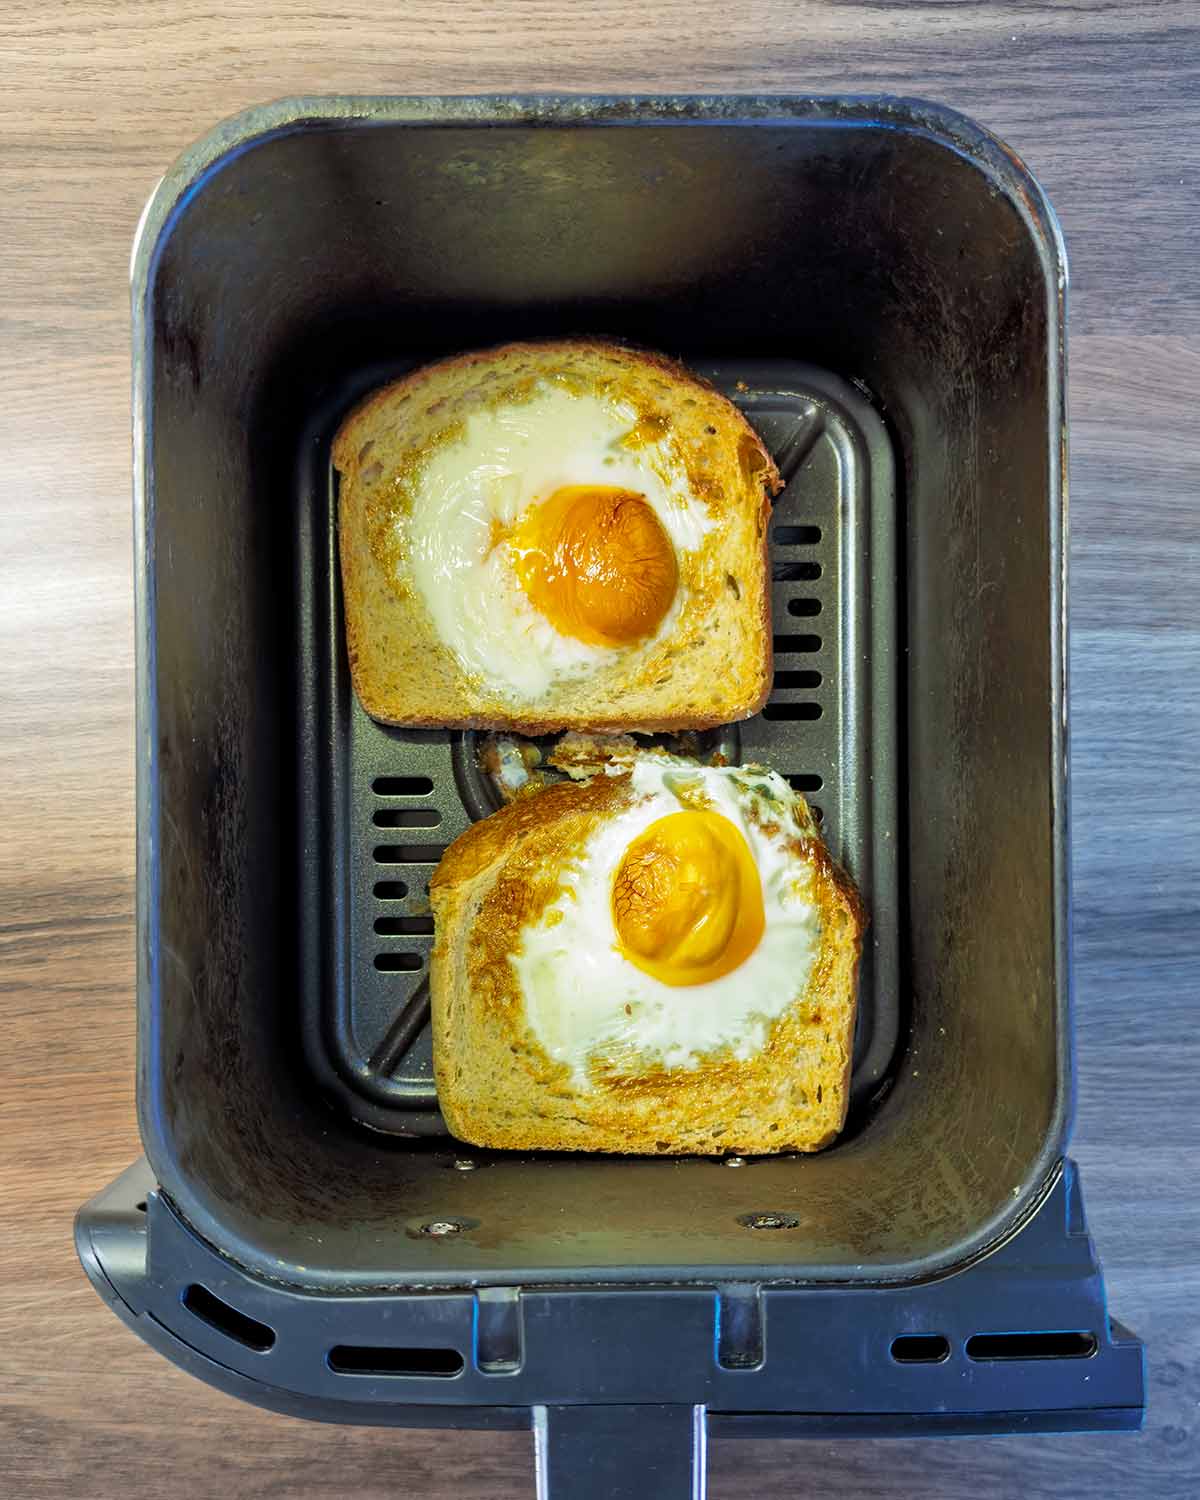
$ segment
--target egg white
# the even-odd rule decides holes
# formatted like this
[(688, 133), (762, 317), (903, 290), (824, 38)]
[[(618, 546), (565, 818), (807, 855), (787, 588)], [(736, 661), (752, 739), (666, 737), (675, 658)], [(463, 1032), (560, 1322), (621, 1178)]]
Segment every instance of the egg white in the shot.
[[(704, 1056), (718, 1053), (745, 1061), (763, 1048), (772, 1022), (790, 1006), (806, 986), (818, 949), (821, 928), (812, 867), (786, 852), (785, 841), (812, 828), (798, 819), (799, 802), (780, 775), (755, 768), (702, 768), (661, 755), (637, 760), (631, 775), (635, 804), (598, 827), (577, 859), (561, 872), (562, 895), (522, 932), (521, 949), (510, 957), (522, 996), (527, 1023), (550, 1058), (567, 1065), (577, 1085), (587, 1086), (592, 1061), (631, 1075), (654, 1063), (669, 1069), (694, 1069)], [(718, 979), (691, 986), (669, 986), (641, 970), (621, 954), (612, 913), (611, 886), (628, 845), (653, 822), (684, 807), (673, 786), (695, 786), (698, 778), (711, 806), (733, 822), (746, 839), (762, 880), (765, 924), (760, 943), (739, 967)], [(769, 837), (748, 813), (752, 811), (781, 829)]]
[(689, 486), (687, 474), (668, 441), (660, 440), (632, 450), (621, 443), (639, 419), (633, 405), (542, 384), (528, 401), (483, 408), (468, 416), (462, 436), (441, 446), (424, 465), (405, 526), (410, 575), (442, 641), (453, 651), (464, 671), (478, 676), (506, 700), (538, 701), (559, 681), (584, 675), (612, 659), (617, 649), (645, 651), (672, 629), (684, 596), (684, 584), (654, 636), (632, 648), (599, 648), (562, 634), (530, 602), (515, 573), (508, 545), (493, 546), (493, 520), (510, 527), (533, 503), (541, 503), (565, 485), (600, 485), (626, 488), (645, 496), (680, 556), (699, 547), (714, 523)]

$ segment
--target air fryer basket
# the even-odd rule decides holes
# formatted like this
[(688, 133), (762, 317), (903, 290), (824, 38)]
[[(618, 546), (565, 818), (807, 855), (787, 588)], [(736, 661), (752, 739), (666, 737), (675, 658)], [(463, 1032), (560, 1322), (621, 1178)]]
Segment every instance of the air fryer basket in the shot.
[[(134, 275), (139, 674), (139, 1114), (147, 1159), (80, 1212), (79, 1251), (101, 1294), (155, 1345), (216, 1384), (281, 1410), (350, 1421), (534, 1424), (547, 1490), (570, 1473), (569, 1494), (689, 1493), (707, 1426), (722, 1431), (972, 1430), (1136, 1425), (1142, 1401), (1140, 1345), (1108, 1318), (1066, 1144), (1070, 1106), (1064, 645), (1064, 260), (1049, 205), (1015, 157), (967, 120), (932, 106), (884, 99), (301, 99), (249, 112), (187, 152), (154, 194), (138, 238)], [(487, 807), (470, 737), (380, 729), (354, 703), (341, 647), (329, 437), (353, 398), (385, 376), (456, 347), (575, 332), (610, 334), (678, 354), (730, 391), (781, 457), (790, 480), (773, 522), (776, 685), (767, 709), (720, 742), (791, 775), (823, 809), (829, 838), (862, 883), (872, 914), (848, 1131), (824, 1154), (738, 1161), (492, 1155), (459, 1147), (441, 1132), (421, 1021), (429, 922), (423, 889), (438, 849)]]

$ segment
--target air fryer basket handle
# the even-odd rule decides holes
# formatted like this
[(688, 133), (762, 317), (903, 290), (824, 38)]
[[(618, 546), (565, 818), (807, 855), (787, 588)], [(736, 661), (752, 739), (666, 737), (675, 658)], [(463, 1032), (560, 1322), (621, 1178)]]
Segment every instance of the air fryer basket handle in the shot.
[(534, 1421), (538, 1500), (702, 1500), (705, 1495), (706, 1414), (704, 1406), (666, 1404), (660, 1405), (565, 1406), (535, 1406)]

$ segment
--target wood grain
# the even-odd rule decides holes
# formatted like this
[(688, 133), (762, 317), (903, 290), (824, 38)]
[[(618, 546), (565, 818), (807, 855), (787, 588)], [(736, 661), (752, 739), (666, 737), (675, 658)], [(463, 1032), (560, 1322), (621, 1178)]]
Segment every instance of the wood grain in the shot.
[(1200, 985), (1200, 658), (1197, 406), (1200, 402), (1200, 22), (1194, 2), (1036, 4), (758, 3), (571, 4), (568, 0), (299, 4), (109, 0), (105, 3), (0, 4), (0, 453), (6, 521), (0, 553), (0, 1142), (0, 1491), (7, 1496), (309, 1495), (533, 1496), (529, 1438), (330, 1429), (258, 1412), (193, 1382), (135, 1341), (98, 1302), (75, 1263), (69, 1233), (74, 1207), (138, 1153), (132, 1094), (132, 684), (127, 281), (129, 243), (143, 200), (175, 153), (224, 114), (285, 93), (482, 90), (887, 91), (939, 98), (979, 118), (1018, 148), (1042, 179), (1062, 218), (1072, 258), (1073, 773), (1079, 1103), (1075, 1146), (1115, 1311), (1149, 1341), (1152, 1405), (1141, 1437), (715, 1445), (710, 1492), (719, 1500), (796, 1494), (1194, 1497), (1200, 1490), (1197, 1413), (1200, 1387), (1195, 996)]

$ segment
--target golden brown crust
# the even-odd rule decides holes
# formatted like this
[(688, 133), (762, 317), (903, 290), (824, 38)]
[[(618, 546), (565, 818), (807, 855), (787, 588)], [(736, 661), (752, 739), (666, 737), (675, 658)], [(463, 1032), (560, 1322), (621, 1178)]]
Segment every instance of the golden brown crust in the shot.
[[(672, 383), (691, 386), (730, 407), (744, 424), (744, 419), (713, 384), (670, 356), (620, 341), (586, 337), (574, 339), (521, 340), (446, 357), (430, 364), (423, 364), (361, 399), (344, 418), (332, 445), (333, 466), (344, 473), (353, 465), (357, 443), (370, 429), (370, 418), (379, 412), (394, 408), (404, 396), (424, 383), (435, 372), (445, 373), (491, 365), (500, 359), (514, 355), (559, 356), (569, 358), (588, 353), (614, 353), (635, 357), (639, 364), (659, 369)], [(783, 485), (772, 457), (747, 422), (745, 431), (761, 453), (768, 491), (773, 497)]]
[(815, 832), (788, 841), (793, 857), (811, 868), (821, 930), (818, 952), (804, 989), (774, 1023), (762, 1050), (746, 1062), (727, 1054), (706, 1056), (695, 1069), (593, 1069), (590, 1088), (579, 1088), (565, 1066), (549, 1058), (529, 1029), (509, 955), (519, 950), (522, 930), (559, 894), (558, 871), (598, 824), (625, 804), (630, 794), (628, 778), (619, 776), (558, 785), (520, 800), (466, 832), (447, 852), (430, 886), (436, 936), (431, 973), (434, 1014), (434, 1061), (443, 1112), (454, 1135), (478, 1145), (514, 1149), (573, 1149), (662, 1154), (708, 1154), (816, 1150), (835, 1137), (844, 1122), (850, 1074), (856, 980), (865, 916), (858, 894)]
[[(763, 706), (772, 683), (768, 549), (769, 499), (783, 483), (770, 456), (741, 413), (708, 383), (669, 358), (597, 339), (518, 343), (464, 354), (416, 370), (367, 397), (347, 416), (333, 442), (333, 460), (340, 477), (338, 530), (348, 653), (354, 687), (366, 712), (382, 722), (406, 726), (512, 730), (533, 735), (577, 727), (606, 733), (698, 729), (751, 716)], [(729, 520), (709, 549), (690, 555), (686, 604), (670, 633), (648, 656), (621, 657), (588, 678), (562, 684), (541, 704), (517, 705), (465, 676), (406, 579), (402, 550), (395, 539), (404, 511), (404, 465), (415, 461), (403, 445), (408, 424), (419, 456), (454, 431), (454, 402), (470, 393), (461, 383), (478, 377), (507, 392), (546, 378), (579, 382), (579, 389), (612, 389), (646, 412), (642, 422), (664, 421), (652, 407), (661, 398), (689, 435), (683, 450), (693, 490)], [(726, 454), (725, 469), (714, 467), (718, 451)]]
[(590, 817), (602, 811), (613, 811), (628, 795), (629, 779), (624, 776), (605, 776), (582, 782), (555, 782), (533, 795), (511, 803), (466, 829), (445, 851), (431, 879), (430, 894), (474, 879), (490, 865), (517, 852), (531, 835), (542, 834), (538, 847), (548, 856), (562, 845), (558, 831), (565, 816)]

